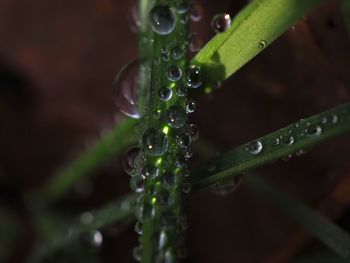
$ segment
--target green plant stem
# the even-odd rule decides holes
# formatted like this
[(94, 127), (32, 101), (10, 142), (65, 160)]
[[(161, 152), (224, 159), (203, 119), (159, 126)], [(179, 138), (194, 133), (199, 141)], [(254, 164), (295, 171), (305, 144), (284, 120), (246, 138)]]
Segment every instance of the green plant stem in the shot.
[[(325, 112), (299, 121), (284, 128), (258, 139), (240, 146), (224, 154), (220, 157), (207, 162), (205, 165), (194, 171), (189, 180), (193, 186), (193, 190), (200, 190), (219, 183), (224, 183), (248, 171), (296, 153), (300, 153), (325, 141), (350, 132), (350, 102)], [(260, 153), (253, 154), (250, 148), (255, 146), (258, 141), (263, 145)]]
[(344, 21), (346, 25), (348, 32), (349, 34), (350, 32), (350, 1), (348, 0), (341, 0), (341, 9)]
[(303, 226), (321, 241), (341, 257), (345, 259), (349, 262), (350, 260), (350, 235), (342, 229), (331, 222), (326, 218), (310, 209), (299, 201), (280, 191), (260, 177), (250, 175), (245, 178), (245, 183), (252, 189), (260, 194), (274, 205), (280, 210)]
[(98, 140), (97, 140), (95, 144), (77, 159), (73, 161), (70, 165), (61, 170), (50, 179), (42, 191), (42, 197), (45, 202), (48, 202), (56, 200), (63, 196), (77, 181), (83, 177), (90, 175), (93, 170), (100, 166), (108, 160), (118, 155), (129, 145), (136, 140), (133, 130), (137, 121), (133, 119), (125, 119), (119, 123), (106, 134)]
[(82, 234), (87, 233), (104, 228), (115, 223), (122, 223), (129, 219), (133, 221), (135, 210), (135, 203), (137, 198), (137, 194), (131, 194), (121, 198), (114, 202), (112, 202), (101, 209), (89, 212), (89, 216), (92, 220), (88, 222), (82, 222), (81, 216), (74, 219), (68, 219), (40, 210), (34, 212), (34, 219), (37, 226), (38, 230), (45, 242), (42, 243), (32, 257), (30, 262), (41, 262), (60, 249), (64, 247), (68, 247), (72, 242), (76, 242)]
[(206, 45), (195, 57), (191, 63), (201, 65), (206, 84), (214, 84), (218, 81), (222, 81), (228, 78), (270, 44), (278, 37), (287, 30), (301, 18), (313, 7), (324, 0), (255, 0), (246, 6), (233, 20), (232, 26), (225, 32), (217, 35), (211, 40)]

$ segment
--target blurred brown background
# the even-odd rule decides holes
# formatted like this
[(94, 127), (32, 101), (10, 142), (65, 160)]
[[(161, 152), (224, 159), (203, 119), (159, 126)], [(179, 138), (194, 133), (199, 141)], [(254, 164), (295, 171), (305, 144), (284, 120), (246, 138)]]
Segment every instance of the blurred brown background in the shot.
[[(137, 58), (137, 36), (130, 31), (127, 16), (133, 1), (94, 0), (56, 1), (32, 0), (0, 0), (0, 168), (0, 207), (18, 223), (20, 233), (7, 262), (23, 262), (31, 252), (36, 238), (25, 203), (27, 193), (40, 187), (56, 170), (76, 157), (107, 129), (123, 117), (113, 104), (111, 83), (116, 72), (125, 64)], [(350, 36), (341, 15), (338, 1), (328, 1), (314, 10), (261, 54), (211, 94), (198, 96), (198, 109), (193, 118), (200, 130), (201, 137), (209, 140), (223, 151), (273, 131), (301, 118), (318, 113), (350, 99)], [(299, 247), (290, 241), (299, 228), (244, 185), (231, 195), (220, 197), (207, 192), (196, 194), (185, 203), (189, 221), (187, 244), (190, 253), (184, 262), (207, 263), (294, 262), (295, 256), (326, 249), (313, 239)], [(342, 137), (315, 148), (310, 153), (286, 162), (281, 161), (256, 171), (315, 208), (321, 203), (325, 214), (350, 231), (350, 156), (350, 137)], [(117, 159), (100, 168), (91, 179), (80, 182), (58, 206), (61, 211), (70, 215), (101, 206), (129, 191), (128, 176), (122, 172)], [(131, 251), (138, 241), (131, 225), (117, 237), (110, 228), (103, 230), (104, 242), (99, 251), (93, 252), (104, 262), (133, 262)], [(213, 35), (210, 25), (211, 16), (219, 12), (236, 13), (247, 1), (217, 1), (203, 0), (204, 18), (192, 27), (207, 41)], [(200, 162), (198, 155), (192, 162)]]

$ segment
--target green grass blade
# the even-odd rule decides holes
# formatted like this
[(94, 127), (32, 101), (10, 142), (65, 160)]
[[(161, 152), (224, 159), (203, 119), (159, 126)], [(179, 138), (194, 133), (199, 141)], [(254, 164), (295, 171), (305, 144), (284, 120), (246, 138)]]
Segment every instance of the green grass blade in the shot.
[(135, 211), (135, 203), (137, 198), (137, 194), (131, 194), (107, 205), (101, 209), (89, 212), (90, 222), (82, 222), (81, 217), (71, 220), (70, 219), (67, 225), (67, 220), (61, 219), (55, 215), (51, 215), (46, 212), (38, 211), (34, 216), (39, 231), (42, 235), (46, 242), (34, 254), (30, 262), (40, 262), (58, 250), (68, 246), (79, 238), (82, 234), (101, 229), (115, 223), (122, 223), (129, 219), (132, 219)]
[(341, 7), (343, 18), (349, 33), (350, 33), (350, 1), (348, 0), (341, 0)]
[[(220, 157), (208, 162), (202, 167), (196, 170), (189, 179), (192, 185), (194, 190), (199, 190), (218, 183), (224, 183), (237, 176), (250, 170), (264, 165), (292, 154), (309, 148), (317, 145), (325, 141), (350, 132), (350, 102), (330, 110), (297, 122), (252, 142), (242, 145), (220, 156)], [(253, 154), (251, 150), (258, 140), (262, 145), (262, 150), (257, 154)]]
[(204, 79), (206, 83), (215, 83), (226, 79), (254, 57), (300, 19), (313, 7), (323, 0), (256, 0), (245, 7), (234, 19), (231, 28), (223, 33), (216, 35), (193, 59), (192, 63), (201, 65)]
[(311, 233), (331, 249), (338, 255), (348, 261), (350, 260), (350, 235), (342, 229), (331, 222), (326, 218), (312, 210), (298, 200), (278, 190), (278, 189), (271, 185), (262, 178), (257, 176), (246, 176), (246, 181), (247, 185), (260, 194), (285, 214), (303, 226)]
[(100, 166), (109, 159), (119, 154), (136, 139), (133, 130), (137, 121), (129, 118), (124, 120), (116, 126), (99, 140), (97, 141), (95, 145), (77, 159), (75, 160), (68, 166), (56, 174), (47, 184), (43, 192), (43, 198), (47, 201), (58, 199), (70, 189), (74, 184), (76, 182), (83, 177), (90, 175), (92, 171)]

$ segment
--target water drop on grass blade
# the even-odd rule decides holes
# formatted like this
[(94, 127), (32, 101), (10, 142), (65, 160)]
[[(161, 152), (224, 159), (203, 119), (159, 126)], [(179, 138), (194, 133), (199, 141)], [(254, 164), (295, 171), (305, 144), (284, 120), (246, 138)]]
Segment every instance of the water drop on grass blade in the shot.
[(149, 154), (154, 156), (158, 156), (163, 154), (167, 151), (168, 147), (168, 140), (166, 135), (161, 131), (157, 129), (151, 128), (145, 132), (142, 137), (142, 146), (145, 152)]
[(182, 70), (178, 67), (174, 66), (172, 66), (168, 69), (167, 74), (167, 78), (171, 81), (177, 81), (181, 78), (182, 74)]
[(167, 6), (160, 5), (155, 7), (150, 11), (149, 18), (152, 29), (157, 33), (161, 35), (166, 35), (170, 33), (174, 30), (175, 25), (176, 17), (172, 10)]
[(185, 110), (178, 106), (171, 106), (166, 112), (166, 119), (169, 125), (173, 128), (178, 128), (182, 127), (186, 123), (187, 119)]
[(262, 143), (259, 141), (255, 141), (253, 142), (248, 146), (248, 150), (253, 154), (258, 154), (262, 151), (263, 147)]
[(160, 89), (159, 92), (160, 99), (163, 101), (167, 101), (171, 99), (173, 93), (171, 89), (167, 87), (164, 87)]
[(223, 13), (222, 14), (218, 14), (213, 17), (211, 21), (211, 26), (213, 29), (215, 33), (221, 33), (226, 31), (231, 25), (231, 18), (229, 14)]

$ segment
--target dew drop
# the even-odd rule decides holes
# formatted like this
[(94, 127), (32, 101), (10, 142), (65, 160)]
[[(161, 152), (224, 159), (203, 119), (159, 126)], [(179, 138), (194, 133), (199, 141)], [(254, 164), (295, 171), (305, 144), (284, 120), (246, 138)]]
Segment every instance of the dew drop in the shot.
[(144, 185), (145, 183), (144, 178), (143, 180), (141, 176), (135, 176), (131, 178), (130, 182), (130, 186), (133, 191), (137, 193), (142, 193), (144, 190)]
[(319, 126), (315, 126), (315, 127), (308, 129), (308, 134), (311, 136), (320, 136), (322, 133), (322, 128)]
[(187, 86), (190, 88), (196, 88), (200, 87), (202, 83), (200, 70), (199, 68), (195, 66), (191, 66), (187, 72), (186, 80), (187, 82)]
[(226, 31), (231, 25), (231, 19), (230, 15), (225, 13), (221, 13), (214, 16), (211, 21), (211, 25), (215, 33), (221, 33)]
[(217, 195), (224, 196), (224, 195), (228, 195), (234, 192), (240, 185), (242, 183), (243, 175), (238, 175), (240, 176), (235, 177), (231, 182), (223, 184), (218, 184), (213, 186), (212, 192)]
[(135, 232), (140, 235), (142, 234), (142, 225), (141, 221), (137, 221), (134, 228)]
[(195, 141), (198, 140), (199, 136), (199, 131), (196, 125), (192, 124), (191, 124), (187, 126), (185, 133), (186, 135), (190, 136), (191, 140), (191, 141)]
[(186, 88), (182, 86), (178, 86), (176, 89), (176, 94), (181, 97), (185, 96), (186, 94)]
[(133, 257), (135, 260), (140, 262), (141, 261), (142, 251), (141, 247), (137, 246), (139, 247), (135, 247), (133, 250)]
[(192, 21), (197, 22), (201, 20), (204, 12), (203, 7), (198, 3), (196, 2), (192, 4), (191, 8), (191, 12), (190, 17)]
[(178, 128), (183, 127), (187, 120), (185, 110), (177, 106), (171, 106), (166, 112), (166, 119), (169, 125), (173, 128)]
[(196, 108), (196, 104), (194, 100), (193, 99), (189, 99), (187, 102), (186, 109), (186, 113), (192, 113), (194, 112)]
[(145, 152), (149, 154), (154, 156), (158, 156), (163, 154), (167, 151), (168, 147), (168, 140), (166, 135), (161, 131), (157, 129), (151, 128), (145, 132), (142, 137), (142, 146)]
[(171, 89), (167, 87), (164, 87), (160, 89), (159, 92), (160, 99), (163, 101), (167, 101), (171, 99), (173, 93)]
[(129, 148), (125, 155), (125, 156), (122, 161), (122, 166), (124, 170), (128, 175), (133, 175), (131, 174), (135, 173), (136, 168), (136, 164), (137, 158), (141, 153), (141, 148), (137, 147), (131, 147), (133, 148)]
[(187, 148), (191, 143), (191, 139), (188, 135), (182, 134), (184, 135), (178, 135), (175, 137), (175, 141), (177, 145), (183, 148)]
[(142, 171), (141, 175), (144, 179), (147, 178), (155, 178), (157, 177), (159, 173), (159, 169), (152, 165), (149, 164), (145, 166)]
[(182, 70), (179, 67), (173, 66), (169, 68), (167, 72), (167, 78), (171, 81), (177, 81), (181, 78), (182, 74)]
[(335, 114), (333, 114), (331, 120), (332, 118), (332, 124), (336, 124), (338, 121), (338, 116)]
[(281, 143), (280, 142), (279, 138), (276, 138), (273, 142), (274, 147), (275, 146), (277, 146)]
[(182, 188), (181, 188), (183, 193), (188, 194), (191, 192), (192, 188), (190, 183), (183, 183)]
[(177, 60), (181, 59), (184, 55), (184, 50), (181, 48), (177, 46), (175, 46), (172, 50), (172, 55), (175, 60)]
[(138, 103), (140, 80), (139, 76), (141, 68), (145, 68), (146, 62), (144, 61), (137, 60), (123, 67), (119, 72), (115, 78), (113, 82), (113, 95), (115, 104), (120, 111), (126, 115), (133, 118), (137, 119), (141, 118), (141, 116), (138, 107)]
[(190, 149), (189, 146), (184, 152), (184, 157), (186, 160), (190, 159), (193, 155), (193, 151), (191, 147)]
[(194, 33), (190, 35), (189, 42), (189, 50), (194, 53), (200, 51), (204, 44), (202, 37), (197, 33)]
[(264, 49), (267, 45), (267, 42), (265, 40), (261, 40), (258, 44), (258, 46), (260, 49)]
[(178, 0), (175, 4), (175, 11), (180, 14), (183, 14), (188, 12), (190, 8), (190, 6), (187, 0)]
[(176, 17), (172, 10), (167, 6), (159, 5), (160, 6), (155, 6), (150, 12), (149, 18), (152, 29), (157, 33), (161, 35), (166, 35), (170, 33), (174, 30)]
[(294, 142), (294, 137), (292, 136), (288, 136), (290, 137), (285, 138), (284, 142), (288, 145), (292, 145)]
[(262, 143), (259, 141), (255, 141), (253, 142), (248, 146), (248, 150), (253, 154), (258, 154), (262, 151), (263, 147)]
[(93, 214), (89, 212), (85, 212), (83, 213), (82, 213), (80, 217), (80, 222), (83, 224), (87, 224), (85, 225), (91, 224), (94, 218)]
[(91, 237), (91, 242), (94, 247), (100, 247), (102, 245), (103, 241), (103, 236), (101, 232), (97, 230), (95, 231), (93, 231)]
[(129, 26), (132, 32), (134, 33), (138, 33), (139, 29), (141, 25), (141, 22), (139, 14), (139, 8), (138, 1), (134, 0), (132, 2), (131, 8), (129, 9), (130, 11), (128, 15)]

